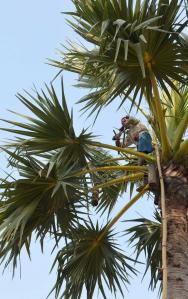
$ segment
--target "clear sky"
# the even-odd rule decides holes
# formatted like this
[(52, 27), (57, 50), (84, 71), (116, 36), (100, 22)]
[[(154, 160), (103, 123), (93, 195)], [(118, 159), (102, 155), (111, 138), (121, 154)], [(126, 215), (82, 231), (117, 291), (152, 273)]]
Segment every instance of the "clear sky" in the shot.
[[(6, 109), (16, 110), (23, 113), (26, 112), (22, 105), (18, 101), (14, 95), (18, 92), (22, 92), (23, 89), (30, 91), (34, 83), (39, 88), (44, 87), (44, 82), (49, 83), (51, 79), (55, 76), (57, 70), (46, 64), (48, 58), (57, 58), (57, 48), (68, 39), (73, 39), (77, 38), (71, 29), (65, 24), (65, 17), (60, 12), (72, 9), (72, 5), (70, 0), (57, 0), (53, 1), (47, 0), (37, 0), (29, 1), (19, 0), (13, 1), (7, 0), (1, 1), (0, 20), (0, 76), (1, 80), (0, 97), (0, 118), (14, 118)], [(0, 279), (0, 298), (7, 299), (45, 299), (55, 280), (55, 272), (49, 275), (49, 271), (54, 257), (50, 255), (51, 245), (50, 240), (47, 240), (45, 254), (41, 254), (40, 249), (38, 244), (32, 244), (32, 259), (31, 263), (25, 253), (21, 254), (22, 270), (22, 276), (21, 281), (19, 275), (19, 268), (16, 274), (13, 281), (11, 275), (12, 275), (11, 268), (7, 269)], [(96, 124), (93, 128), (94, 133), (101, 135), (100, 139), (104, 142), (112, 143), (111, 139), (113, 127), (119, 127), (121, 118), (126, 112), (126, 106), (117, 112), (118, 102), (103, 111), (99, 117)], [(84, 126), (86, 127), (92, 125), (92, 120), (86, 121), (86, 116), (80, 117), (79, 108), (75, 103), (85, 92), (72, 86), (75, 82), (76, 77), (66, 72), (64, 76), (65, 87), (65, 91), (69, 106), (74, 108), (75, 124), (77, 132)], [(129, 292), (125, 291), (125, 299), (152, 299), (157, 298), (157, 293), (148, 292), (147, 287), (147, 279), (141, 283), (141, 276), (137, 279), (133, 279), (132, 284), (129, 288)], [(143, 199), (126, 215), (126, 219), (133, 217), (138, 217), (138, 213), (145, 217), (149, 216), (153, 208), (153, 202)], [(2, 169), (6, 170), (4, 154), (1, 154), (1, 172), (3, 176)], [(8, 137), (6, 133), (0, 132), (0, 139), (2, 140)], [(58, 89), (60, 83), (58, 78), (55, 83)], [(125, 224), (121, 225), (121, 229), (125, 229)], [(109, 299), (113, 299), (113, 296), (109, 294)], [(124, 249), (128, 245), (124, 242)], [(54, 299), (54, 293), (50, 298)], [(130, 252), (127, 248), (125, 252)], [(3, 266), (0, 270), (3, 272)], [(119, 206), (121, 206), (121, 200)]]

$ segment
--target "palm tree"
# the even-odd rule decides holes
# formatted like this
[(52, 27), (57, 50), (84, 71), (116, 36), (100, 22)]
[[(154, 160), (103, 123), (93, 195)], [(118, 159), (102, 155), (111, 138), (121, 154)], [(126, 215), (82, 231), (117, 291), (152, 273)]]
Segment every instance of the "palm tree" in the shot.
[[(65, 245), (59, 252), (54, 262), (58, 267), (58, 276), (54, 287), (56, 298), (81, 298), (84, 286), (87, 291), (87, 298), (92, 298), (97, 285), (104, 299), (106, 298), (104, 284), (115, 294), (118, 288), (123, 296), (122, 283), (127, 284), (130, 279), (130, 274), (137, 274), (132, 262), (137, 261), (141, 252), (145, 252), (146, 262), (146, 273), (150, 268), (151, 274), (150, 288), (154, 289), (158, 281), (163, 280), (163, 298), (187, 298), (188, 291), (187, 282), (187, 200), (188, 190), (187, 157), (188, 141), (185, 136), (187, 127), (188, 113), (187, 65), (188, 61), (187, 41), (182, 32), (188, 23), (187, 19), (184, 15), (183, 1), (173, 0), (150, 1), (102, 0), (72, 0), (76, 11), (68, 13), (74, 18), (69, 23), (77, 33), (94, 47), (69, 44), (64, 51), (60, 51), (63, 60), (50, 62), (61, 70), (68, 70), (80, 74), (78, 86), (93, 90), (79, 101), (85, 104), (84, 109), (98, 114), (100, 110), (113, 101), (117, 101), (118, 106), (125, 105), (129, 101), (132, 107), (136, 106), (150, 123), (156, 150), (150, 156), (130, 148), (123, 148), (98, 142), (96, 137), (84, 130), (77, 136), (73, 127), (73, 115), (68, 112), (62, 84), (62, 99), (60, 104), (53, 86), (47, 87), (47, 91), (36, 92), (32, 94), (18, 95), (19, 99), (34, 116), (19, 115), (28, 122), (5, 121), (17, 127), (2, 129), (17, 135), (13, 141), (3, 147), (8, 156), (9, 165), (18, 171), (16, 178), (11, 175), (1, 181), (2, 197), (0, 213), (1, 251), (1, 258), (6, 260), (6, 267), (11, 261), (15, 270), (18, 257), (24, 245), (30, 255), (31, 236), (35, 233), (42, 246), (45, 236), (50, 234), (56, 247), (63, 238)], [(142, 218), (131, 220), (138, 223), (124, 233), (131, 234), (130, 243), (135, 245), (136, 256), (134, 260), (124, 254), (119, 248), (113, 228), (122, 215), (145, 194), (155, 196), (162, 211), (162, 221), (160, 212), (156, 212), (154, 221)], [(142, 181), (151, 167), (155, 170), (157, 188), (153, 189), (150, 184), (146, 184), (119, 212), (113, 219), (109, 220), (110, 214), (113, 209), (119, 195), (128, 192), (126, 184), (130, 185), (130, 193), (132, 197), (135, 182)], [(96, 214), (107, 212), (107, 223), (101, 226), (90, 217), (91, 202), (98, 203)], [(149, 165), (137, 166), (137, 157), (143, 157)], [(145, 112), (142, 106), (143, 102), (148, 104), (149, 114)], [(120, 153), (115, 159), (107, 150)], [(167, 226), (167, 243), (165, 230)], [(168, 283), (166, 295), (166, 279)], [(161, 220), (163, 227), (161, 231)]]
[[(177, 277), (177, 267), (187, 264), (177, 257), (172, 250), (173, 247), (176, 253), (180, 251), (177, 246), (177, 242), (185, 250), (186, 245), (174, 240), (179, 234), (171, 224), (182, 218), (182, 227), (185, 227), (187, 206), (186, 201), (187, 193), (186, 182), (187, 184), (185, 156), (187, 149), (187, 141), (182, 140), (187, 127), (187, 119), (186, 104), (182, 103), (184, 108), (177, 112), (177, 105), (181, 102), (176, 94), (176, 106), (173, 100), (173, 91), (183, 97), (179, 84), (186, 87), (187, 81), (187, 42), (184, 36), (183, 30), (187, 24), (187, 19), (184, 15), (183, 1), (119, 1), (73, 1), (75, 8), (75, 12), (69, 14), (75, 19), (69, 23), (77, 33), (94, 47), (83, 46), (80, 48), (72, 42), (60, 53), (63, 61), (50, 61), (56, 67), (78, 73), (79, 77), (79, 86), (93, 89), (91, 93), (87, 94), (80, 102), (85, 104), (85, 110), (91, 109), (91, 113), (97, 110), (97, 114), (104, 107), (113, 101), (117, 101), (120, 106), (129, 100), (140, 109), (141, 101), (145, 100), (149, 107), (149, 116), (143, 113), (150, 122), (159, 152), (156, 156), (159, 163), (159, 177), (164, 176), (164, 180), (160, 179), (161, 195), (166, 194), (166, 203), (168, 226), (168, 273), (169, 297), (184, 296), (179, 290), (185, 289), (182, 283), (186, 279)], [(165, 234), (162, 247), (166, 247)], [(163, 213), (163, 223), (165, 227), (165, 213)], [(163, 282), (167, 279), (166, 273), (163, 277)], [(164, 201), (161, 202), (164, 212)], [(173, 287), (178, 285), (177, 292)], [(184, 250), (183, 257), (187, 257)], [(178, 222), (174, 227), (179, 227)], [(176, 196), (173, 201), (174, 195), (174, 191)], [(186, 241), (186, 236), (182, 237)]]

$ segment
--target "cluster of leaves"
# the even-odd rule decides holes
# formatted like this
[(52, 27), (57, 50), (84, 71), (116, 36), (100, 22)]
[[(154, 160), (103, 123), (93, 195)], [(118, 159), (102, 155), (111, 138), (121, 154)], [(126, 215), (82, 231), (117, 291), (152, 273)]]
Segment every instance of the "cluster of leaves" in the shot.
[[(20, 254), (21, 249), (25, 246), (30, 257), (30, 245), (33, 232), (43, 248), (44, 237), (49, 234), (55, 241), (55, 247), (62, 238), (70, 239), (74, 233), (79, 231), (80, 223), (85, 223), (90, 210), (90, 189), (94, 186), (110, 181), (124, 174), (124, 171), (116, 169), (119, 165), (108, 152), (95, 146), (92, 135), (83, 130), (77, 138), (73, 126), (73, 117), (69, 115), (62, 86), (62, 106), (59, 102), (53, 86), (47, 89), (47, 94), (43, 91), (40, 93), (36, 92), (36, 96), (29, 95), (29, 99), (19, 94), (18, 97), (34, 116), (29, 116), (17, 114), (27, 120), (27, 123), (4, 120), (17, 128), (3, 129), (16, 135), (11, 143), (4, 146), (4, 150), (8, 156), (9, 167), (16, 171), (16, 178), (11, 175), (1, 181), (0, 187), (2, 191), (0, 214), (0, 256), (5, 263), (5, 267), (12, 261), (14, 271), (17, 264), (17, 258)], [(97, 211), (111, 211), (116, 202), (119, 195), (125, 188), (125, 183), (106, 186), (100, 189), (99, 205)], [(103, 166), (113, 167), (112, 172), (99, 171)], [(90, 173), (91, 168), (99, 170)]]
[(161, 237), (161, 217), (160, 213), (156, 210), (154, 216), (154, 220), (147, 219), (145, 218), (141, 218), (130, 220), (130, 222), (136, 222), (140, 224), (133, 226), (126, 230), (126, 234), (131, 234), (129, 240), (130, 244), (134, 245), (136, 255), (136, 259), (138, 259), (141, 253), (144, 253), (146, 260), (146, 267), (144, 277), (147, 272), (150, 268), (151, 274), (151, 278), (149, 286), (153, 291), (155, 289), (157, 284), (161, 279), (162, 257), (161, 259), (162, 254)]
[[(49, 233), (56, 237), (57, 232), (61, 231), (62, 234), (66, 235), (68, 231), (74, 228), (79, 221), (81, 212), (77, 210), (85, 206), (84, 202), (86, 199), (84, 192), (86, 180), (83, 178), (72, 177), (69, 175), (77, 169), (87, 165), (87, 160), (92, 152), (88, 147), (92, 136), (83, 131), (77, 138), (73, 128), (73, 120), (68, 111), (64, 95), (62, 83), (62, 105), (60, 105), (53, 87), (47, 89), (48, 93), (46, 95), (43, 90), (40, 95), (36, 90), (36, 96), (29, 95), (29, 99), (19, 94), (18, 97), (21, 101), (35, 117), (28, 116), (17, 113), (17, 115), (27, 119), (28, 123), (9, 121), (5, 121), (18, 128), (1, 128), (17, 135), (12, 143), (7, 145), (4, 150), (9, 156), (9, 164), (14, 170), (16, 169), (19, 175), (19, 179), (10, 177), (2, 181), (1, 185), (2, 193), (2, 201), (0, 215), (1, 223), (0, 227), (1, 233), (1, 256), (5, 258), (8, 253), (11, 252), (8, 261), (14, 260), (13, 265), (15, 269), (17, 256), (20, 252), (23, 245), (25, 244), (29, 253), (29, 248), (32, 232), (36, 232), (37, 238), (40, 238), (42, 244), (46, 234)], [(14, 148), (13, 152), (6, 148)]]
[(187, 166), (187, 153), (188, 143), (185, 135), (186, 135), (188, 116), (188, 86), (177, 83), (176, 84), (176, 85), (178, 89), (178, 93), (175, 91), (171, 91), (171, 97), (172, 101), (170, 104), (169, 102), (165, 96), (162, 97), (163, 101), (164, 112), (166, 117), (166, 121), (167, 127), (168, 137), (172, 144), (175, 153), (174, 160), (177, 160), (178, 162), (183, 161)]
[[(64, 294), (71, 298), (80, 298), (84, 285), (87, 290), (89, 299), (93, 295), (94, 289), (98, 286), (104, 298), (106, 297), (103, 287), (104, 280), (114, 294), (118, 288), (122, 293), (120, 282), (128, 283), (128, 271), (135, 272), (128, 263), (129, 259), (120, 252), (113, 239), (113, 234), (108, 230), (98, 244), (97, 239), (105, 228), (95, 227), (92, 223), (88, 224), (88, 217), (90, 212), (91, 190), (99, 188), (99, 202), (96, 213), (109, 211), (109, 215), (118, 198), (126, 189), (125, 181), (131, 177), (134, 182), (134, 175), (131, 171), (138, 172), (134, 161), (131, 156), (122, 156), (114, 159), (107, 151), (101, 148), (101, 144), (94, 142), (92, 135), (83, 130), (77, 138), (73, 126), (73, 118), (68, 111), (62, 85), (62, 104), (60, 104), (53, 86), (40, 93), (36, 92), (36, 96), (29, 95), (29, 99), (19, 94), (19, 98), (34, 116), (29, 116), (17, 114), (27, 120), (27, 123), (4, 120), (8, 123), (17, 127), (3, 129), (16, 135), (11, 143), (4, 146), (4, 151), (7, 153), (10, 167), (17, 172), (17, 177), (10, 176), (2, 180), (0, 187), (2, 191), (2, 196), (0, 212), (0, 248), (2, 261), (5, 261), (5, 267), (13, 261), (13, 270), (17, 265), (17, 258), (20, 254), (21, 249), (25, 246), (30, 257), (30, 245), (33, 234), (40, 240), (42, 249), (46, 235), (50, 235), (55, 241), (56, 247), (62, 239), (66, 241), (66, 245), (59, 253), (55, 262), (58, 261), (58, 277), (55, 286), (57, 297), (64, 280), (67, 285)], [(140, 166), (139, 178), (144, 175), (145, 168)], [(119, 164), (118, 159), (126, 161), (126, 172), (123, 164)], [(75, 279), (77, 271), (82, 274)]]
[[(40, 240), (42, 248), (46, 234), (51, 234), (57, 242), (56, 236), (59, 231), (65, 236), (76, 226), (82, 215), (81, 209), (84, 205), (85, 197), (82, 192), (71, 186), (71, 181), (67, 175), (66, 168), (63, 175), (62, 171), (60, 177), (54, 168), (48, 175), (48, 166), (32, 157), (23, 157), (21, 153), (16, 154), (6, 150), (9, 155), (9, 165), (19, 172), (20, 178), (16, 179), (11, 176), (3, 180), (0, 185), (2, 192), (2, 196), (0, 212), (0, 255), (4, 260), (10, 252), (10, 255), (5, 265), (6, 267), (13, 258), (13, 269), (15, 269), (17, 257), (20, 253), (22, 247), (25, 245), (29, 255), (31, 254), (29, 249), (32, 233), (35, 232), (36, 238)], [(74, 182), (76, 185), (76, 178)]]
[(78, 299), (82, 298), (83, 290), (85, 286), (87, 293), (87, 298), (93, 298), (93, 296), (97, 285), (104, 299), (106, 297), (104, 283), (112, 293), (116, 294), (117, 290), (119, 290), (123, 297), (122, 283), (126, 285), (129, 281), (129, 273), (137, 274), (133, 267), (129, 264), (133, 260), (123, 254), (114, 239), (114, 235), (110, 230), (103, 238), (99, 240), (100, 235), (106, 227), (99, 228), (99, 225), (94, 226), (91, 221), (84, 226), (80, 225), (74, 233), (72, 240), (63, 248), (58, 253), (53, 266), (58, 265), (58, 274), (56, 283), (54, 287), (56, 290), (56, 299), (61, 291), (62, 284), (66, 283), (65, 290), (60, 298), (67, 298)]
[[(10, 146), (18, 148), (20, 147), (26, 151), (30, 155), (37, 155), (41, 153), (48, 153), (54, 150), (56, 150), (55, 154), (53, 155), (56, 162), (61, 161), (62, 164), (67, 162), (70, 164), (78, 163), (81, 167), (86, 165), (86, 158), (89, 158), (90, 154), (89, 153), (91, 149), (87, 148), (92, 144), (91, 139), (95, 137), (83, 130), (78, 137), (76, 135), (73, 126), (73, 114), (70, 115), (67, 107), (63, 87), (63, 80), (61, 86), (62, 98), (62, 104), (60, 104), (54, 89), (52, 85), (50, 89), (47, 85), (47, 94), (42, 90), (40, 94), (36, 89), (34, 96), (26, 92), (26, 96), (19, 94), (17, 96), (20, 101), (24, 104), (35, 117), (31, 117), (14, 112), (15, 114), (24, 118), (29, 122), (25, 123), (3, 120), (6, 122), (17, 127), (17, 130), (10, 128), (0, 128), (3, 130), (19, 135)], [(19, 137), (24, 135), (24, 138)], [(52, 167), (51, 163), (49, 167)]]
[(129, 95), (132, 94), (134, 100), (139, 96), (139, 104), (143, 97), (147, 93), (147, 99), (151, 107), (152, 95), (152, 87), (151, 85), (149, 63), (159, 84), (170, 99), (170, 95), (167, 86), (177, 90), (175, 85), (174, 80), (184, 83), (187, 76), (187, 59), (188, 55), (187, 48), (180, 35), (187, 24), (187, 20), (182, 21), (181, 16), (182, 9), (181, 5), (183, 1), (174, 0), (170, 1), (149, 1), (145, 0), (127, 1), (112, 0), (108, 1), (99, 0), (95, 1), (89, 0), (78, 1), (72, 0), (76, 10), (67, 14), (72, 16), (74, 20), (68, 21), (77, 34), (81, 36), (84, 40), (92, 44), (94, 48), (88, 47), (70, 42), (65, 51), (59, 51), (63, 61), (50, 61), (56, 67), (78, 73), (80, 76), (78, 86), (95, 89), (97, 90), (85, 96), (80, 102), (84, 102), (85, 106), (84, 109), (92, 109), (91, 112), (100, 111), (102, 107), (110, 103), (119, 96), (123, 95), (120, 105), (122, 105)]

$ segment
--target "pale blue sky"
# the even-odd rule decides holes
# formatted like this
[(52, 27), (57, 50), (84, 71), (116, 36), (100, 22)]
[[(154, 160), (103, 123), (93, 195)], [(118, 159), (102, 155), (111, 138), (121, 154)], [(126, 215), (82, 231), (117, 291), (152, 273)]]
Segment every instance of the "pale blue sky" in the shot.
[[(38, 0), (28, 1), (21, 0), (13, 1), (8, 0), (1, 1), (0, 20), (0, 64), (1, 68), (0, 109), (0, 118), (13, 118), (6, 109), (16, 110), (20, 112), (25, 112), (25, 110), (15, 97), (16, 92), (20, 92), (24, 89), (31, 90), (33, 83), (39, 88), (44, 87), (44, 82), (48, 83), (53, 78), (57, 71), (53, 68), (45, 64), (47, 58), (57, 58), (57, 53), (56, 48), (60, 48), (60, 43), (65, 43), (66, 39), (71, 38), (75, 39), (75, 35), (72, 31), (65, 23), (65, 17), (59, 12), (69, 10), (72, 6), (70, 0), (57, 0), (53, 1), (47, 0)], [(22, 266), (22, 279), (19, 278), (19, 269), (16, 273), (14, 280), (11, 279), (11, 269), (6, 270), (0, 281), (0, 297), (4, 299), (45, 299), (55, 280), (55, 273), (49, 275), (49, 271), (54, 257), (50, 257), (51, 242), (47, 239), (45, 252), (42, 256), (38, 245), (33, 244), (32, 249), (32, 261), (30, 262), (24, 252), (21, 256)], [(93, 129), (96, 134), (103, 135), (99, 138), (104, 142), (112, 143), (111, 138), (113, 127), (119, 126), (120, 120), (125, 110), (116, 111), (118, 103), (107, 109), (100, 115), (96, 124)], [(92, 121), (85, 121), (85, 117), (80, 118), (79, 107), (74, 103), (86, 92), (72, 87), (75, 82), (76, 77), (71, 74), (65, 73), (64, 77), (65, 85), (65, 91), (69, 106), (74, 108), (76, 130), (80, 130), (84, 126), (86, 127), (92, 124)], [(142, 284), (140, 276), (139, 279), (133, 279), (132, 284), (129, 288), (129, 292), (125, 291), (125, 299), (152, 299), (157, 298), (157, 293), (152, 293), (147, 291), (147, 278)], [(140, 215), (148, 216), (152, 210), (153, 204), (145, 199), (143, 199), (126, 215), (126, 219)], [(5, 169), (6, 165), (4, 155), (1, 155), (1, 169)], [(0, 140), (4, 139), (8, 136), (0, 131)], [(58, 89), (59, 83), (58, 78), (55, 84)], [(120, 200), (119, 207), (121, 204), (126, 198)], [(113, 296), (109, 294), (109, 299), (113, 299)], [(54, 293), (50, 298), (54, 299)], [(125, 224), (121, 225), (122, 230)], [(4, 269), (1, 267), (1, 274)], [(98, 299), (103, 299), (99, 295)], [(126, 249), (126, 242), (124, 246)]]

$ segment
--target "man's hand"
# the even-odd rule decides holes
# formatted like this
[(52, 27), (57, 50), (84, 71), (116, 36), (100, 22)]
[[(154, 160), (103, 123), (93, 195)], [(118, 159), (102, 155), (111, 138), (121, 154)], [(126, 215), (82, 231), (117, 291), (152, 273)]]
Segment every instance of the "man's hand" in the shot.
[(119, 138), (118, 141), (117, 139), (115, 143), (117, 147), (121, 147), (121, 143)]
[(120, 135), (121, 137), (120, 133), (116, 133), (114, 130), (114, 137), (113, 135), (112, 140), (118, 141), (119, 139), (120, 141)]
[(113, 140), (115, 141), (115, 145), (118, 147), (122, 147), (121, 146), (120, 138), (121, 134), (120, 132), (116, 134), (115, 130), (114, 133), (115, 134), (112, 139)]

